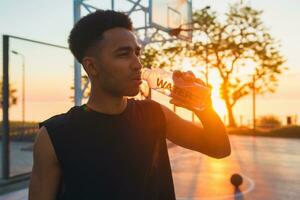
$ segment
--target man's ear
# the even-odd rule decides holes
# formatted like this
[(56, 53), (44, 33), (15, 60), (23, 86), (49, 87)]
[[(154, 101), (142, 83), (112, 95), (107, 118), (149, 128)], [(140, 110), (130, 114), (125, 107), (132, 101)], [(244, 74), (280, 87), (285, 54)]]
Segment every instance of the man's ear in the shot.
[(96, 60), (92, 57), (84, 57), (82, 60), (82, 64), (85, 70), (89, 76), (96, 76), (98, 72), (97, 71), (95, 61)]

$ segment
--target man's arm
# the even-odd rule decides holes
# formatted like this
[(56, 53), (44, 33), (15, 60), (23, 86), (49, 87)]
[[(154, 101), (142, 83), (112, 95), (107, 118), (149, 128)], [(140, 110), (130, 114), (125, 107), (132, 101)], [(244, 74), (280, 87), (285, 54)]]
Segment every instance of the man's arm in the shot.
[(229, 140), (227, 135), (226, 128), (223, 123), (219, 117), (211, 107), (207, 108), (205, 111), (199, 112), (194, 112), (201, 121), (203, 125), (203, 128), (181, 118), (166, 107), (161, 105), (164, 112), (167, 123), (166, 128), (166, 136), (169, 140), (178, 145), (188, 149), (194, 150), (212, 157), (217, 158), (222, 158), (230, 155), (231, 151)]
[(61, 176), (61, 171), (58, 160), (57, 160), (55, 152), (51, 142), (47, 131), (45, 127), (41, 127), (38, 134), (34, 145), (33, 154), (33, 166), (29, 189), (29, 200), (55, 200), (56, 198), (59, 187)]

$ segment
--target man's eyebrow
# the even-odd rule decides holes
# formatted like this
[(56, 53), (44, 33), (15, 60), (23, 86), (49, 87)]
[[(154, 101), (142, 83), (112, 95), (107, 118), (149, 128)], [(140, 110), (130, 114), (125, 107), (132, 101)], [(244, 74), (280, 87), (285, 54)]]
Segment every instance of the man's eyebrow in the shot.
[(114, 49), (114, 52), (129, 51), (140, 51), (141, 49), (141, 47), (139, 46), (137, 46), (134, 48), (130, 46), (120, 46), (122, 47), (118, 47), (115, 51)]

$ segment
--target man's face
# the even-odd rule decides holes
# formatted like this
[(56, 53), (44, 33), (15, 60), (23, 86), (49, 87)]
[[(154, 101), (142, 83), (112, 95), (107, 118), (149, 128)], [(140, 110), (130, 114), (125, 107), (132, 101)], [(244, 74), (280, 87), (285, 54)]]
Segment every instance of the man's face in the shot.
[(141, 64), (139, 60), (140, 48), (137, 42), (136, 38), (132, 32), (124, 28), (115, 28), (107, 31), (103, 33), (103, 39), (97, 44), (96, 49), (94, 53), (95, 62), (95, 66), (97, 71), (97, 75), (94, 79), (94, 83), (95, 87), (100, 88), (105, 92), (111, 95), (116, 96), (134, 96), (138, 94), (139, 90), (139, 86), (141, 83)]

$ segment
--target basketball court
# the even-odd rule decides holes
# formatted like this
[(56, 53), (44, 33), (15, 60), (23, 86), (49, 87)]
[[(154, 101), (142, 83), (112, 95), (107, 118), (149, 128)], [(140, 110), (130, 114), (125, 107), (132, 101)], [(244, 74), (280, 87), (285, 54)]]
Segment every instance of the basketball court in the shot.
[[(300, 140), (279, 138), (269, 138), (259, 137), (255, 138), (246, 136), (230, 136), (232, 148), (232, 153), (228, 158), (217, 160), (183, 148), (169, 144), (169, 152), (173, 175), (176, 195), (177, 200), (270, 200), (297, 200), (300, 193), (300, 173), (299, 169), (300, 163), (300, 157), (297, 151), (300, 144)], [(0, 196), (0, 200), (27, 200), (28, 188), (8, 194)], [(242, 184), (236, 189), (230, 182), (230, 176), (235, 173), (240, 174), (243, 178)]]

